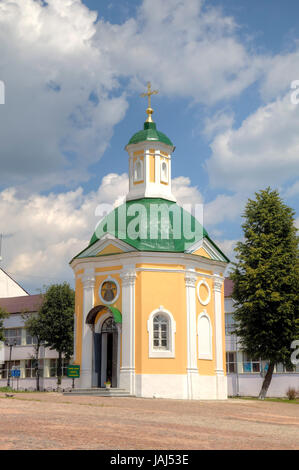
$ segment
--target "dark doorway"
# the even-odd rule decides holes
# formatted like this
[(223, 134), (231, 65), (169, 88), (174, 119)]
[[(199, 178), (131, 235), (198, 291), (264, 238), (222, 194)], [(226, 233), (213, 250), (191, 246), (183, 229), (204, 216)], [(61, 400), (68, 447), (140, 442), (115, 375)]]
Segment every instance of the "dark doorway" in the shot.
[(100, 386), (104, 388), (104, 383), (110, 379), (111, 387), (117, 387), (117, 379), (118, 373), (117, 369), (118, 349), (118, 331), (117, 326), (112, 317), (108, 317), (104, 322), (102, 326), (101, 333), (101, 372), (100, 376), (101, 378), (101, 382)]

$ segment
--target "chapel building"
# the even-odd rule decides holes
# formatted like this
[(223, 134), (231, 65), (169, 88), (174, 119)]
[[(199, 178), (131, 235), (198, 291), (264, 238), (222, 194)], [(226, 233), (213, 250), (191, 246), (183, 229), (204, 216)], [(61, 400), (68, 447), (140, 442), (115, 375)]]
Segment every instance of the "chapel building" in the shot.
[(152, 119), (152, 109), (149, 103), (147, 110), (148, 117), (142, 130), (134, 134), (125, 148), (129, 156), (129, 190), (125, 203), (114, 209), (99, 222), (87, 248), (73, 258), (70, 264), (75, 274), (76, 290), (74, 364), (80, 365), (79, 387), (83, 389), (102, 388), (109, 381), (112, 388), (125, 390), (130, 395), (141, 397), (158, 397), (182, 399), (227, 399), (227, 386), (225, 364), (224, 285), (223, 274), (229, 260), (210, 238), (207, 232), (196, 218), (177, 204), (171, 188), (171, 157), (175, 147), (166, 135), (159, 131)]

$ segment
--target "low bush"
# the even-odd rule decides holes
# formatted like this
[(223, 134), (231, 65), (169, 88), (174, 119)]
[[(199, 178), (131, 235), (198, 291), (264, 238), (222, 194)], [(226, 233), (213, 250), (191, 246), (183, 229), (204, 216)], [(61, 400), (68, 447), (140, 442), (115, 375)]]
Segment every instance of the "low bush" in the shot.
[(291, 387), (289, 387), (286, 393), (287, 396), (289, 400), (295, 400), (297, 395), (297, 392), (295, 388)]

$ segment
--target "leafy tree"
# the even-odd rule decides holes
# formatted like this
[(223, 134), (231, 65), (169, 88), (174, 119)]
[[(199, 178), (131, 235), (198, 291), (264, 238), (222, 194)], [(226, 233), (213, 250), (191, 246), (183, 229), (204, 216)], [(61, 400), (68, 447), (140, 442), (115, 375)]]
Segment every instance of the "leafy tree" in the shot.
[(40, 324), (41, 330), (40, 339), (45, 342), (45, 346), (58, 352), (57, 381), (58, 387), (61, 383), (62, 369), (62, 355), (69, 359), (73, 352), (73, 340), (75, 295), (74, 290), (66, 283), (61, 284), (53, 284), (47, 288), (42, 305), (39, 312), (39, 316), (38, 320)]
[(33, 345), (34, 349), (34, 354), (33, 358), (35, 363), (36, 389), (38, 391), (40, 390), (39, 377), (40, 379), (39, 362), (39, 353), (42, 342), (42, 332), (43, 334), (42, 325), (39, 315), (35, 315), (24, 313), (23, 317), (25, 320), (25, 327), (28, 331), (31, 336), (34, 337), (35, 341)]
[(254, 359), (268, 361), (268, 367), (259, 396), (260, 399), (264, 399), (270, 385), (275, 364), (281, 362), (287, 365), (290, 361), (292, 341), (299, 337), (298, 293), (299, 289), (298, 240), (294, 223), (294, 211), (282, 202), (277, 191), (268, 188), (255, 194), (256, 200), (248, 200), (243, 216), (246, 220), (242, 226), (244, 233), (244, 241), (239, 242), (235, 248), (237, 261), (230, 276), (234, 283), (234, 287), (232, 296), (237, 305), (234, 314), (236, 323), (235, 332), (240, 338), (242, 349)]
[(3, 320), (9, 316), (9, 313), (7, 311), (0, 307), (0, 341), (5, 341), (4, 330), (3, 324)]

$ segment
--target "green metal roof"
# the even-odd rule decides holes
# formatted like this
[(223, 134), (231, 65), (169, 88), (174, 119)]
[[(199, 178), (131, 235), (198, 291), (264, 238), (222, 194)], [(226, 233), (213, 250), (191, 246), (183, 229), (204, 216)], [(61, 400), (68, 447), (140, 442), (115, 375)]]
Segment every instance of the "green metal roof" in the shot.
[[(140, 251), (175, 252), (183, 252), (196, 242), (208, 236), (207, 232), (197, 220), (182, 208), (172, 201), (159, 198), (143, 198), (143, 199), (128, 201), (114, 210), (103, 219), (97, 228), (90, 241), (89, 247), (92, 245), (106, 233), (109, 233), (115, 237), (123, 241)], [(189, 222), (192, 238), (185, 233)], [(175, 225), (178, 220), (179, 224)]]
[(115, 307), (114, 307), (107, 305), (105, 306), (112, 312), (115, 323), (122, 323), (122, 315), (120, 311)]
[(145, 122), (144, 125), (144, 129), (134, 134), (133, 136), (130, 140), (128, 144), (128, 145), (133, 144), (134, 144), (145, 141), (157, 141), (173, 147), (173, 143), (171, 141), (165, 134), (161, 132), (156, 129), (156, 123), (152, 122)]

